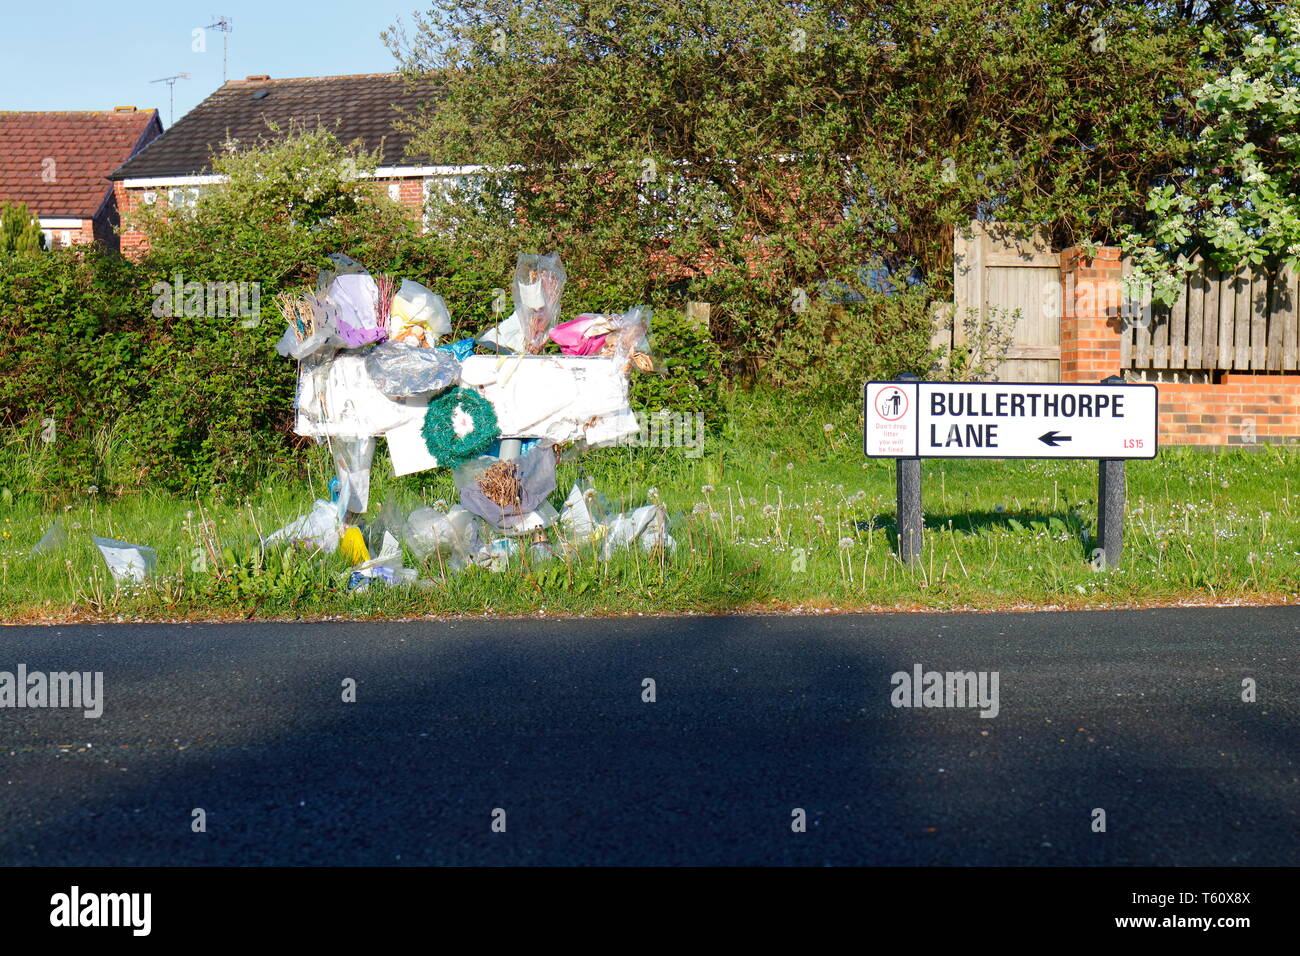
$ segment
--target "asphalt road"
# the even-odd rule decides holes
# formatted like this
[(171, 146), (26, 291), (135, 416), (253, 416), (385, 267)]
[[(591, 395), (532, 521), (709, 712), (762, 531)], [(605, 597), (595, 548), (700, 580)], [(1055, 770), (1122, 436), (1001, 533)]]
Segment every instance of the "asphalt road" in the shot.
[[(0, 862), (7, 865), (342, 864), (639, 864), (1240, 865), (1300, 863), (1300, 608), (1071, 613), (420, 622), (358, 624), (122, 625), (0, 628), (0, 671), (103, 671), (104, 711), (98, 720), (69, 709), (0, 709)], [(895, 708), (891, 674), (925, 669), (999, 672), (999, 713), (987, 719), (971, 708)], [(1258, 700), (1242, 702), (1242, 679), (1256, 680)], [(191, 829), (196, 807), (206, 813), (206, 833)], [(342, 701), (347, 678), (356, 680), (356, 703)], [(655, 680), (655, 702), (643, 702), (644, 678)], [(792, 829), (796, 807), (806, 813), (806, 833)], [(1106, 832), (1093, 832), (1095, 809), (1105, 810)], [(505, 833), (491, 829), (496, 809), (505, 810)]]

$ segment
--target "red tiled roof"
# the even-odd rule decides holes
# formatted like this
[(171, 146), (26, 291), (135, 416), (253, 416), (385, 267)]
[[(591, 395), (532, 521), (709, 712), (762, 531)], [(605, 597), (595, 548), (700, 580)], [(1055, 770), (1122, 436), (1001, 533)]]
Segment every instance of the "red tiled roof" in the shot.
[(312, 128), (322, 124), (346, 144), (360, 139), (367, 150), (381, 152), (381, 165), (398, 165), (428, 158), (407, 156), (410, 133), (397, 127), (404, 111), (410, 113), (438, 94), (439, 84), (432, 77), (389, 73), (277, 79), (230, 80), (182, 117), (162, 136), (111, 175), (113, 180), (196, 175), (210, 172), (210, 159), (228, 138), (247, 144), (271, 138), (268, 122), (287, 130), (296, 125)]
[(151, 131), (154, 136), (162, 130), (156, 109), (70, 112), (0, 112), (0, 202), (24, 202), (30, 211), (40, 217), (94, 217), (112, 187), (106, 177), (132, 155)]

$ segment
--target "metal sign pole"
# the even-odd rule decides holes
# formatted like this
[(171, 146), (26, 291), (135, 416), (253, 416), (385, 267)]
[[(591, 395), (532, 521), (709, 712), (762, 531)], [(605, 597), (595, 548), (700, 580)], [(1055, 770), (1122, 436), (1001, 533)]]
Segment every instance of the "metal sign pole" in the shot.
[[(921, 486), (921, 462), (920, 457), (896, 458), (896, 527), (898, 556), (903, 563), (911, 565), (920, 561), (923, 540), (923, 520)], [(899, 382), (909, 383), (920, 382), (919, 376), (912, 373), (901, 373), (898, 378)]]
[(1121, 459), (1099, 459), (1098, 464), (1098, 534), (1100, 550), (1104, 553), (1105, 566), (1107, 570), (1117, 568), (1121, 562), (1126, 488), (1125, 461)]
[(923, 524), (921, 493), (921, 460), (917, 458), (896, 458), (896, 525), (899, 557), (905, 564), (916, 564), (921, 556)]
[[(1126, 483), (1125, 459), (1098, 459), (1098, 542), (1104, 557), (1106, 570), (1119, 567), (1122, 556), (1123, 526), (1125, 509)], [(1102, 384), (1123, 384), (1124, 380), (1118, 376), (1111, 376), (1102, 380)]]

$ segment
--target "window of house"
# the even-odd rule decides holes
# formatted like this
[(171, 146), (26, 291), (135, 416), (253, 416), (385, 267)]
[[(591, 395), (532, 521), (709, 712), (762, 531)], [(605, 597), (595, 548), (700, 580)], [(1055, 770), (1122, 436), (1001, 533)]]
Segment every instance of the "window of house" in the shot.
[(196, 186), (179, 186), (168, 189), (168, 204), (171, 209), (193, 209), (197, 204), (200, 188)]

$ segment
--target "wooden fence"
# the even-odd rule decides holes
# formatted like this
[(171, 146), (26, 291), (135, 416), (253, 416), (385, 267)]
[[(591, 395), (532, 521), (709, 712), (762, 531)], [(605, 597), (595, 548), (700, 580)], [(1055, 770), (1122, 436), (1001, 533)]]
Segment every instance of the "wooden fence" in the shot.
[(954, 229), (954, 322), (953, 345), (966, 345), (971, 320), (978, 326), (994, 320), (1009, 322), (1011, 343), (994, 375), (1000, 381), (1055, 382), (1060, 380), (1060, 277), (1059, 256), (1051, 250), (1050, 240), (1034, 227), (1011, 223), (972, 221), (966, 229)]
[(1152, 309), (1149, 299), (1122, 304), (1121, 363), (1122, 368), (1165, 370), (1295, 371), (1300, 360), (1300, 278), (1293, 270), (1273, 276), (1246, 268), (1223, 274), (1207, 264), (1185, 280), (1182, 294), (1172, 308)]

